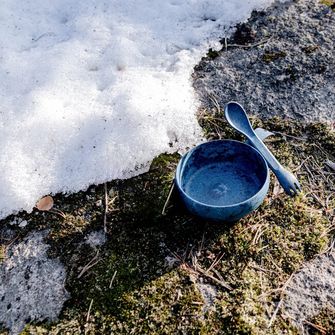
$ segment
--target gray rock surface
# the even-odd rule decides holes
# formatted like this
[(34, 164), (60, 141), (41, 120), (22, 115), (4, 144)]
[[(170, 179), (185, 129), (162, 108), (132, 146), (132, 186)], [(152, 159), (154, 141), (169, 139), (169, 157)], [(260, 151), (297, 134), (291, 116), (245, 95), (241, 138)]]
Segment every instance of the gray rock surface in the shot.
[(304, 329), (304, 320), (307, 320), (316, 315), (323, 309), (335, 309), (335, 251), (330, 254), (328, 255), (320, 255), (311, 262), (306, 264), (300, 271), (295, 274), (290, 282), (286, 291), (287, 294), (283, 303), (283, 312), (288, 315), (299, 328)]
[(0, 265), (0, 324), (9, 329), (11, 334), (18, 334), (24, 327), (28, 323), (32, 321), (52, 320), (56, 319), (65, 301), (69, 296), (64, 287), (66, 275), (64, 267), (58, 259), (49, 259), (47, 256), (47, 251), (49, 247), (43, 240), (47, 232), (36, 232), (29, 235), (22, 241), (9, 247), (6, 258)]
[(335, 49), (334, 45), (335, 27), (335, 13), (328, 7), (315, 0), (299, 0), (279, 3), (269, 8), (266, 12), (254, 13), (248, 22), (239, 26), (233, 38), (226, 40), (229, 47), (225, 48), (223, 40), (223, 49), (215, 59), (206, 58), (197, 66), (194, 75), (194, 86), (200, 97), (203, 107), (209, 107), (210, 103), (209, 94), (215, 95), (221, 106), (230, 100), (237, 101), (244, 105), (248, 113), (265, 117), (276, 116), (297, 118), (306, 121), (326, 120), (335, 121), (335, 85)]

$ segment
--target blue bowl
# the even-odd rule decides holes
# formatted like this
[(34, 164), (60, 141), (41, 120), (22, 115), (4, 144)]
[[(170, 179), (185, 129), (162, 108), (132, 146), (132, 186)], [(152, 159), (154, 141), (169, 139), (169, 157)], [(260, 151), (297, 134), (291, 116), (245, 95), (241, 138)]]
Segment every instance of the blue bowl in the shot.
[(257, 208), (263, 201), (268, 191), (269, 185), (269, 172), (267, 164), (262, 155), (255, 149), (249, 145), (238, 141), (230, 140), (217, 140), (204, 143), (194, 148), (182, 157), (176, 169), (175, 183), (179, 191), (182, 200), (190, 212), (205, 219), (217, 221), (232, 222), (238, 220)]

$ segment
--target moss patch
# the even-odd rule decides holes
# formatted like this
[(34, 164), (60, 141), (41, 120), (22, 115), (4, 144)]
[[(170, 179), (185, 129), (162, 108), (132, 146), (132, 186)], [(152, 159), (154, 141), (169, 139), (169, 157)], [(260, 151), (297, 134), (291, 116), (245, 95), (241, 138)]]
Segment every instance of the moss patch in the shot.
[[(331, 235), (330, 227), (334, 216), (335, 196), (333, 190), (335, 182), (334, 172), (327, 168), (324, 163), (326, 159), (334, 160), (335, 138), (334, 131), (325, 124), (313, 124), (305, 125), (295, 121), (276, 118), (264, 121), (252, 117), (254, 127), (261, 126), (277, 134), (268, 139), (268, 144), (281, 162), (297, 174), (304, 190), (300, 196), (292, 199), (284, 194), (273, 176), (268, 195), (260, 208), (234, 225), (218, 224), (203, 221), (190, 215), (181, 207), (175, 194), (167, 209), (167, 215), (161, 214), (174, 174), (179, 155), (161, 155), (154, 160), (148, 173), (128, 180), (117, 180), (107, 184), (108, 205), (107, 222), (107, 241), (104, 246), (92, 247), (84, 243), (87, 233), (104, 228), (104, 213), (105, 185), (100, 185), (70, 196), (55, 195), (55, 205), (62, 214), (34, 212), (30, 214), (22, 213), (18, 215), (30, 223), (23, 229), (11, 228), (13, 236), (19, 239), (33, 229), (49, 229), (50, 257), (59, 257), (67, 267), (68, 275), (66, 287), (72, 296), (65, 305), (59, 321), (53, 323), (29, 324), (23, 334), (130, 334), (282, 334), (297, 334), (298, 330), (279, 312), (269, 328), (271, 318), (281, 297), (283, 286), (292, 273), (313, 257), (327, 248)], [(244, 140), (223, 121), (222, 112), (214, 108), (199, 113), (199, 121), (208, 139), (229, 138)], [(200, 284), (212, 285), (216, 291), (216, 297), (211, 308), (204, 308), (206, 301), (199, 288)], [(3, 231), (9, 227), (8, 223), (13, 217), (2, 221)], [(325, 316), (324, 322), (331, 324), (329, 316)]]
[(335, 10), (335, 1), (333, 0), (321, 0), (321, 3), (325, 5), (330, 7), (330, 9), (331, 7), (334, 12)]
[(276, 52), (265, 52), (262, 57), (263, 61), (267, 63), (269, 63), (282, 58), (285, 58), (287, 54), (283, 51), (280, 51)]
[(315, 317), (308, 321), (307, 319), (305, 322), (305, 328), (308, 333), (312, 335), (320, 335), (329, 334), (329, 335), (334, 333), (335, 325), (335, 310), (331, 308), (330, 308), (323, 310), (317, 315)]
[(208, 51), (206, 56), (210, 59), (214, 59), (218, 57), (220, 55), (218, 51), (214, 50), (211, 48), (210, 47), (209, 51)]

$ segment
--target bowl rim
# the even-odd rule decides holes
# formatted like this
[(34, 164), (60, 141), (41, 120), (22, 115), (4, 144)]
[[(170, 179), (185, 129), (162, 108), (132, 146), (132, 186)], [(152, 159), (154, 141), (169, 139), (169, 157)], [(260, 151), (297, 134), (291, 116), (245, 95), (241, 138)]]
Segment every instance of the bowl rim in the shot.
[[(197, 145), (193, 148), (183, 155), (178, 163), (175, 174), (175, 182), (179, 190), (189, 199), (197, 204), (208, 207), (215, 208), (231, 208), (235, 206), (242, 205), (250, 201), (258, 195), (269, 182), (270, 176), (268, 164), (262, 154), (256, 149), (252, 146), (246, 143), (237, 140), (227, 139), (219, 139), (217, 140), (213, 140), (201, 143)], [(241, 202), (228, 205), (213, 205), (201, 202), (188, 195), (184, 190), (180, 184), (178, 180), (178, 175), (182, 176), (180, 169), (183, 161), (197, 149), (202, 146), (204, 146), (214, 142), (231, 142), (240, 144), (244, 145), (256, 153), (264, 165), (266, 169), (266, 177), (264, 182), (261, 186), (259, 190), (251, 197)], [(267, 192), (264, 197), (265, 198)]]

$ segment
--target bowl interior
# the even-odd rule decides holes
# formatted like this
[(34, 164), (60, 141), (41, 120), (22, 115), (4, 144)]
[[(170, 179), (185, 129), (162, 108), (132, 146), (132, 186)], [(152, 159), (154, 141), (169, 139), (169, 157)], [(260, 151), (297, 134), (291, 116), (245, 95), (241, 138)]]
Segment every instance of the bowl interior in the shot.
[(192, 150), (188, 155), (184, 164), (180, 181), (181, 187), (187, 196), (201, 203), (213, 206), (231, 206), (245, 201), (254, 196), (262, 187), (266, 181), (268, 172), (267, 166), (261, 155), (253, 148), (243, 143), (235, 141), (226, 140), (222, 141), (213, 141), (202, 144)]

